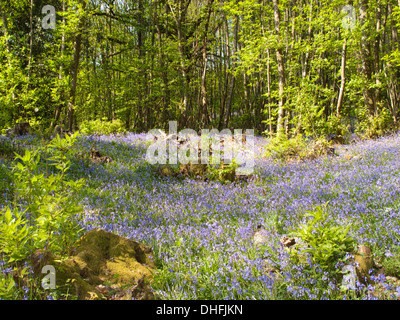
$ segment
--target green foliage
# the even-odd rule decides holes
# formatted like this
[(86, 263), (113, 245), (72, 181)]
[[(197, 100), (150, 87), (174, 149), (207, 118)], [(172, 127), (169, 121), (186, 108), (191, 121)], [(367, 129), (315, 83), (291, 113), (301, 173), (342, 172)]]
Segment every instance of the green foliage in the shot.
[(108, 134), (121, 133), (125, 133), (126, 131), (124, 123), (121, 120), (117, 119), (113, 121), (105, 121), (100, 120), (96, 119), (98, 120), (88, 121), (83, 121), (80, 126), (80, 131), (85, 135), (92, 135), (94, 134), (99, 135)]
[(399, 278), (400, 278), (400, 250), (395, 250), (397, 251), (390, 255), (383, 258), (382, 265), (383, 269), (385, 270), (385, 274)]
[(0, 164), (0, 200), (5, 196), (9, 196), (11, 199), (11, 197), (13, 190), (13, 181), (11, 171), (5, 164), (1, 163)]
[(24, 150), (17, 144), (8, 139), (1, 139), (0, 144), (0, 156), (3, 157), (13, 157), (16, 152), (18, 153)]
[(18, 295), (16, 287), (16, 284), (12, 276), (12, 274), (8, 274), (6, 275), (2, 273), (0, 273), (0, 299), (7, 300), (12, 300), (16, 299)]
[(303, 153), (306, 148), (306, 144), (300, 133), (293, 138), (288, 138), (285, 134), (278, 137), (273, 138), (269, 143), (266, 148), (265, 155), (274, 158), (272, 159), (284, 160), (288, 160), (292, 158), (296, 158), (300, 157), (301, 159)]
[(331, 134), (333, 134), (337, 136), (338, 137), (343, 137), (347, 135), (349, 131), (347, 126), (343, 123), (341, 118), (336, 116), (337, 115), (331, 114), (333, 115), (330, 115), (325, 123), (324, 127), (322, 128), (321, 133), (327, 136)]
[(235, 174), (237, 167), (238, 169), (238, 165), (235, 160), (234, 158), (227, 166), (224, 162), (222, 162), (218, 165), (208, 165), (207, 176), (210, 180), (217, 180), (221, 182), (226, 183), (230, 180), (232, 182), (235, 178)]
[(278, 138), (277, 137), (270, 140), (269, 144), (267, 145), (266, 150), (264, 155), (273, 159), (281, 161), (286, 161), (294, 159), (301, 160), (309, 160), (314, 159), (321, 156), (327, 155), (330, 151), (331, 143), (322, 137), (307, 142), (300, 133), (293, 138), (288, 138), (284, 135)]
[[(76, 205), (75, 194), (83, 185), (84, 180), (72, 181), (67, 180), (65, 175), (70, 165), (68, 158), (69, 149), (74, 144), (77, 134), (65, 139), (56, 138), (48, 144), (47, 149), (39, 148), (34, 151), (26, 150), (23, 156), (17, 154), (14, 162), (13, 169), (15, 188), (15, 195), (13, 208), (9, 206), (2, 209), (0, 217), (0, 251), (2, 260), (10, 267), (25, 260), (37, 249), (46, 249), (54, 253), (63, 254), (68, 253), (68, 247), (77, 240), (80, 234), (80, 230), (73, 217), (81, 211), (80, 207)], [(44, 151), (50, 152), (49, 157), (41, 162), (41, 157), (48, 154)], [(9, 297), (11, 289), (4, 293), (1, 298)], [(7, 282), (7, 287), (11, 286), (11, 282)], [(52, 171), (47, 165), (54, 167)], [(6, 281), (3, 276), (0, 281)]]
[(387, 131), (393, 126), (393, 119), (389, 112), (385, 109), (382, 109), (378, 116), (370, 116), (362, 115), (362, 119), (363, 119), (360, 123), (359, 127), (357, 128), (357, 132), (361, 134), (365, 138), (369, 139), (370, 138), (375, 138), (382, 135)]
[(335, 264), (343, 258), (347, 252), (350, 252), (354, 249), (355, 241), (349, 234), (350, 225), (346, 226), (336, 225), (332, 219), (330, 219), (327, 210), (326, 210), (328, 203), (323, 206), (317, 206), (314, 211), (310, 211), (304, 216), (309, 218), (307, 222), (299, 226), (298, 229), (292, 232), (292, 236), (300, 238), (299, 251), (290, 251), (294, 261), (299, 263), (304, 262), (305, 256), (309, 256), (313, 265), (317, 263), (323, 270), (335, 272)]

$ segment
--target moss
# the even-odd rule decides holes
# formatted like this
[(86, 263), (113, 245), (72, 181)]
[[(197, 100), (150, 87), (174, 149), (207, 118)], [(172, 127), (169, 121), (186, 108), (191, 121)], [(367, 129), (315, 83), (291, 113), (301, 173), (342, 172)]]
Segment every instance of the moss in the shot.
[[(71, 251), (72, 255), (63, 260), (59, 257), (45, 251), (37, 251), (32, 257), (32, 263), (36, 275), (40, 276), (43, 265), (51, 265), (55, 267), (56, 273), (56, 284), (60, 292), (64, 294), (71, 294), (80, 300), (103, 299), (108, 298), (95, 287), (101, 284), (115, 284), (119, 287), (134, 287), (143, 279), (151, 280), (152, 274), (155, 267), (151, 253), (151, 248), (132, 240), (124, 238), (109, 232), (100, 229), (96, 229), (85, 234)], [(146, 298), (153, 297), (150, 287), (148, 286), (142, 290), (147, 290)], [(126, 295), (121, 295), (121, 297), (126, 297)]]

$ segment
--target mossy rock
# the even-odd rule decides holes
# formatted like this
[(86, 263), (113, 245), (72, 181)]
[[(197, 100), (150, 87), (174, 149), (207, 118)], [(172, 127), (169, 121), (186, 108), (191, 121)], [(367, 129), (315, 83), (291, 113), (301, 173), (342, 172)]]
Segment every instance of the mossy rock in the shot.
[[(51, 265), (55, 267), (56, 273), (56, 285), (62, 293), (67, 290), (79, 300), (104, 299), (109, 299), (97, 287), (104, 284), (112, 284), (119, 288), (135, 288), (135, 290), (126, 291), (126, 294), (120, 294), (120, 299), (136, 298), (137, 299), (153, 299), (155, 298), (148, 284), (152, 277), (152, 274), (155, 268), (151, 248), (137, 242), (114, 234), (101, 229), (94, 229), (83, 236), (74, 248), (70, 251), (73, 253), (66, 259), (62, 260), (58, 257), (46, 251), (37, 251), (32, 257), (32, 262), (35, 274), (40, 276), (43, 265)], [(136, 296), (132, 296), (132, 292), (136, 292)], [(141, 283), (140, 290), (138, 288), (138, 283)]]

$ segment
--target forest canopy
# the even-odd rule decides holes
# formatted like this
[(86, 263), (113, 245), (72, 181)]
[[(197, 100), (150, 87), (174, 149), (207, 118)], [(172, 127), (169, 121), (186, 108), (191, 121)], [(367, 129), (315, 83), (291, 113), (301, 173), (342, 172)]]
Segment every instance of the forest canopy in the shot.
[[(254, 128), (257, 133), (301, 133), (307, 135), (325, 135), (345, 130), (380, 131), (397, 126), (400, 100), (400, 58), (398, 32), (400, 25), (400, 2), (396, 0), (347, 1), (249, 0), (139, 0), (135, 1), (103, 0), (0, 0), (0, 130), (19, 122), (29, 122), (31, 126), (46, 129), (61, 125), (72, 131), (91, 121), (118, 121), (125, 130), (143, 132), (155, 128), (166, 129), (169, 120), (178, 121), (180, 128)], [(45, 6), (55, 7), (55, 28), (43, 28), (46, 17)]]

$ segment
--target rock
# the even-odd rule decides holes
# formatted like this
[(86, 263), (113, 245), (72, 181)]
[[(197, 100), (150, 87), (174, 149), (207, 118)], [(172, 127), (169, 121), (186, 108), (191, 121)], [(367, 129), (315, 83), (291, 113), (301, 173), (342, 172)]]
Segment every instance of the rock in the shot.
[(38, 276), (43, 276), (41, 270), (44, 265), (51, 265), (55, 267), (56, 273), (56, 283), (61, 292), (68, 292), (73, 295), (79, 300), (116, 299), (156, 299), (148, 283), (151, 279), (152, 273), (155, 268), (151, 248), (137, 242), (100, 229), (94, 229), (84, 235), (72, 250), (72, 254), (65, 260), (46, 251), (37, 251), (31, 257), (34, 273)]
[(286, 247), (288, 248), (294, 245), (295, 243), (296, 245), (296, 242), (294, 238), (290, 238), (286, 236), (282, 236), (280, 239), (281, 244)]
[(327, 155), (333, 156), (337, 153), (335, 153), (335, 148), (331, 146), (328, 146), (326, 149)]
[(375, 257), (377, 258), (373, 260), (374, 266), (380, 269), (383, 268), (382, 262), (382, 258), (380, 257)]
[(357, 275), (359, 279), (360, 282), (365, 284), (369, 282), (370, 278), (369, 272), (373, 267), (374, 266), (373, 262), (372, 251), (370, 247), (364, 245), (360, 245), (357, 249), (356, 253), (353, 254), (354, 260), (358, 263), (358, 267), (356, 269)]
[(267, 232), (264, 226), (260, 224), (257, 227), (257, 228), (253, 235), (253, 241), (254, 245), (258, 247), (264, 245), (266, 245), (268, 241)]
[(385, 277), (387, 281), (392, 283), (396, 285), (399, 285), (400, 280), (396, 277), (392, 276), (387, 276)]
[(341, 285), (343, 285), (340, 287), (344, 290), (356, 290), (356, 282), (358, 278), (357, 275), (356, 267), (352, 265), (344, 265), (342, 269), (343, 277)]
[(93, 163), (111, 163), (112, 161), (112, 159), (111, 158), (106, 156), (102, 156), (99, 150), (97, 150), (93, 145), (92, 149), (91, 147), (90, 158)]

